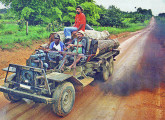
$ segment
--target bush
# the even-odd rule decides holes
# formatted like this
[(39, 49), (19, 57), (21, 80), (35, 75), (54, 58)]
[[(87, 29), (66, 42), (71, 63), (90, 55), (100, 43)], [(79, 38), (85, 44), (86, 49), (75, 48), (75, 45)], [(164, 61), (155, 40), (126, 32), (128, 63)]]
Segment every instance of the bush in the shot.
[(0, 29), (4, 29), (5, 28), (3, 24), (0, 24)]
[(23, 19), (19, 20), (18, 19), (19, 31), (22, 30), (25, 24), (25, 20)]
[(42, 29), (37, 30), (38, 35), (39, 34), (42, 34), (44, 31), (43, 27)]
[(3, 19), (3, 14), (0, 14), (0, 19)]
[(4, 35), (7, 35), (15, 33), (12, 31), (5, 31)]
[(50, 32), (51, 31), (55, 32), (63, 30), (64, 26), (64, 25), (59, 23), (58, 21), (54, 21), (54, 22), (48, 24), (46, 28), (46, 30)]

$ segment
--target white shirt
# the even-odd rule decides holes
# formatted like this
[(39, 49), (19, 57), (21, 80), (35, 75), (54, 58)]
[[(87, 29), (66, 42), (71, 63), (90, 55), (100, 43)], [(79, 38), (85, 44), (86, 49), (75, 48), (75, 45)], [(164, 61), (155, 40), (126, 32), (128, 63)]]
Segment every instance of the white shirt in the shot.
[(56, 50), (61, 51), (61, 49), (60, 42), (57, 46), (54, 42), (53, 48), (58, 49)]

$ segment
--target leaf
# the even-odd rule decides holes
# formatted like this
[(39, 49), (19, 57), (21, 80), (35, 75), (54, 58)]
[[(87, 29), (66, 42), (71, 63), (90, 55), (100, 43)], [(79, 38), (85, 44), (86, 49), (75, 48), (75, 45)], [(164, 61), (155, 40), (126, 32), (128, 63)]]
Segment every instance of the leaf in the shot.
[(29, 19), (29, 17), (31, 14), (32, 12), (33, 14), (34, 10), (28, 7), (26, 7), (22, 10), (21, 15), (22, 17), (27, 20)]

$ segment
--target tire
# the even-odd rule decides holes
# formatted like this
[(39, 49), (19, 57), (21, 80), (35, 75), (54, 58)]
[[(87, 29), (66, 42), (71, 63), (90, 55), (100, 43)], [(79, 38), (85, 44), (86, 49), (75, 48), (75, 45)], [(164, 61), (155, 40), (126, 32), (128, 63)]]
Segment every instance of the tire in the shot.
[[(103, 68), (103, 71), (102, 72), (103, 81), (107, 81), (109, 78), (110, 75), (109, 75), (109, 68), (108, 68), (109, 66), (106, 66), (107, 63), (105, 65), (103, 65), (102, 69)], [(107, 62), (107, 61), (106, 61)], [(108, 63), (109, 64), (109, 63)]]
[(110, 77), (113, 73), (114, 69), (114, 64), (113, 57), (111, 57), (111, 59), (109, 61), (109, 75)]
[(53, 94), (53, 98), (55, 99), (55, 103), (53, 105), (52, 103), (53, 111), (53, 112), (59, 116), (63, 116), (62, 117), (67, 115), (72, 109), (75, 99), (75, 90), (73, 84), (69, 82), (65, 82), (60, 85), (58, 85)]
[[(10, 93), (3, 93), (5, 98), (13, 103), (18, 102), (22, 100), (23, 99)], [(8, 88), (12, 88), (9, 84)]]
[[(3, 93), (5, 98), (10, 101), (14, 103), (22, 100), (22, 98), (16, 96), (11, 94), (12, 93)], [(15, 73), (13, 74), (8, 77), (8, 81), (16, 80), (15, 79), (16, 74)], [(12, 85), (10, 85), (4, 84), (4, 86), (9, 88), (13, 88)]]
[(102, 73), (103, 81), (107, 81), (112, 74), (114, 69), (114, 66), (113, 57), (111, 57), (110, 60), (105, 62), (102, 67)]

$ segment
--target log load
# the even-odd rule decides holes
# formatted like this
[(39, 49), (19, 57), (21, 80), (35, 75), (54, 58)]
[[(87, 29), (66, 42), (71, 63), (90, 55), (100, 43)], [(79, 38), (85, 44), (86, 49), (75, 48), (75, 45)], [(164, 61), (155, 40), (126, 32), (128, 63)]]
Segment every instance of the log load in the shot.
[(85, 36), (89, 38), (91, 38), (97, 40), (105, 40), (109, 39), (110, 35), (109, 32), (104, 30), (105, 31), (101, 31), (89, 30), (85, 30)]
[(113, 49), (117, 49), (118, 48), (120, 44), (118, 40), (116, 39), (113, 39), (109, 40), (98, 40), (98, 46), (97, 55), (100, 55), (112, 50)]
[[(101, 31), (89, 30), (85, 30), (85, 37), (91, 38), (97, 40), (105, 40), (109, 39), (110, 35), (108, 31)], [(64, 41), (65, 40), (64, 31), (57, 31), (59, 32), (50, 33), (52, 34), (56, 34), (56, 33), (60, 35), (61, 42), (62, 41)]]

